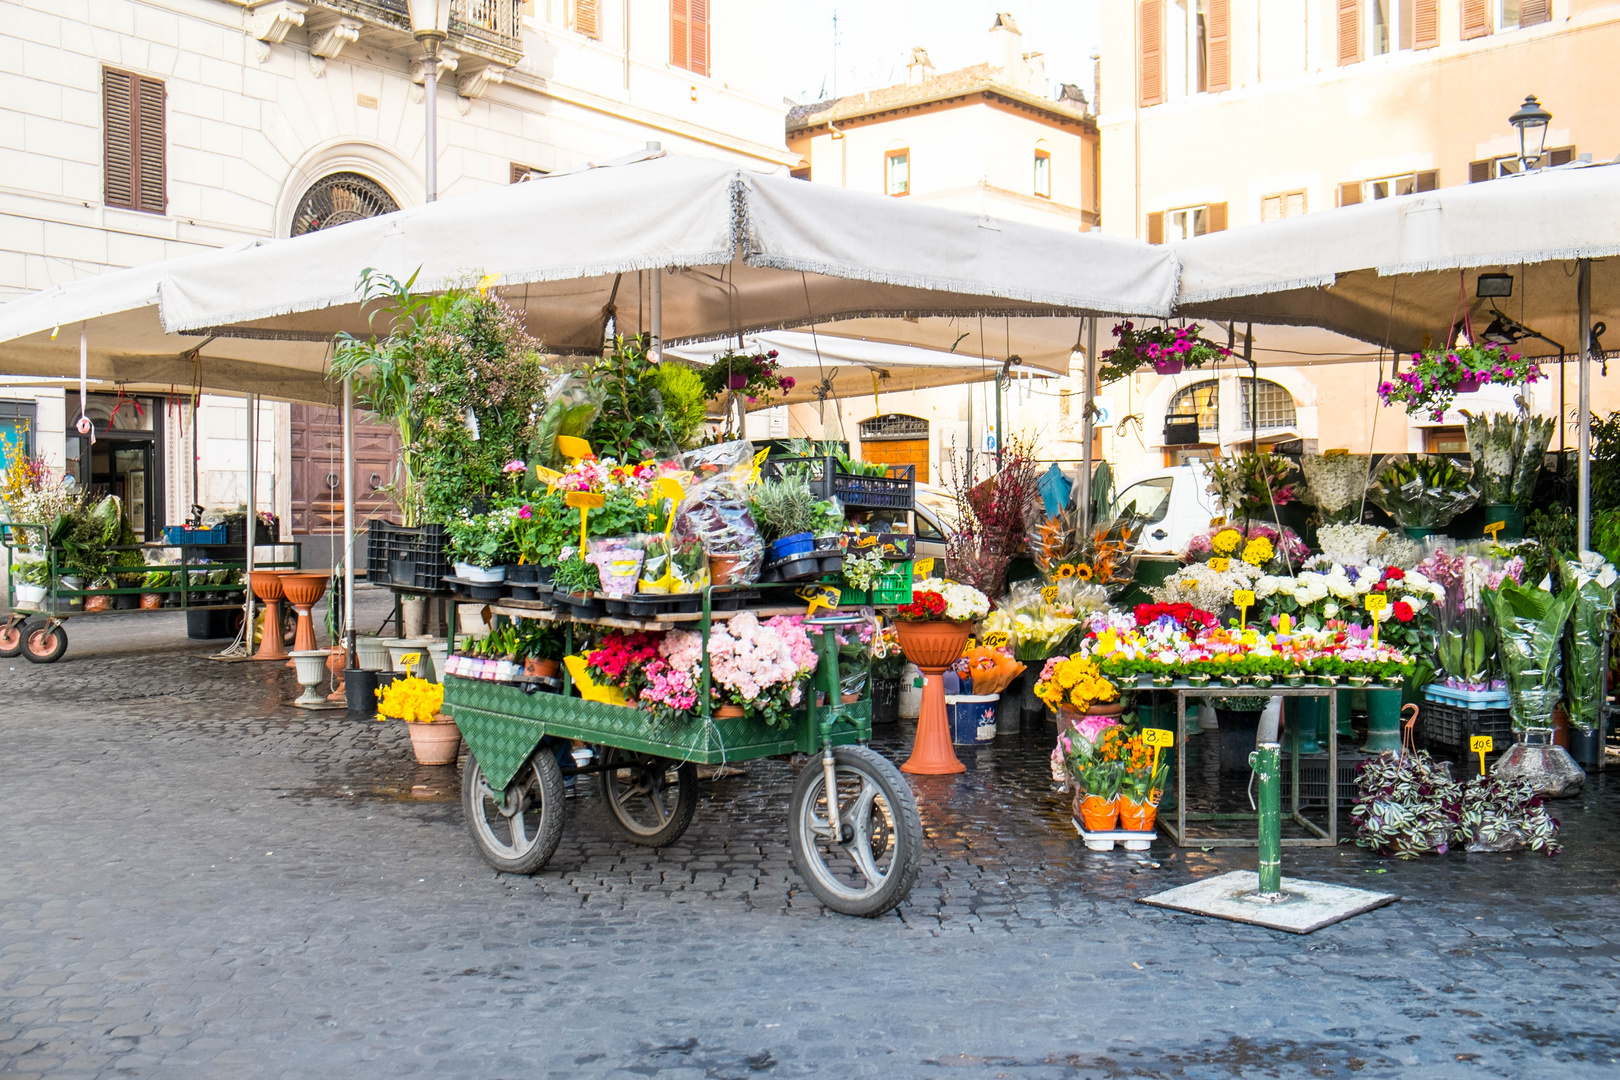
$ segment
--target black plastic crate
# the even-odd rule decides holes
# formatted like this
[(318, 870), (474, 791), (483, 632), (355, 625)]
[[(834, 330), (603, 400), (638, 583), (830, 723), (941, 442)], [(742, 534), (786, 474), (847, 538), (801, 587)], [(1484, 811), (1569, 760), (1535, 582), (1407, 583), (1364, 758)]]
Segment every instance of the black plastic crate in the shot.
[[(273, 524), (267, 525), (261, 521), (256, 522), (255, 541), (256, 546), (276, 544), (280, 542), (280, 518), (273, 518)], [(247, 533), (245, 517), (240, 519), (233, 519), (225, 521), (226, 529), (225, 545), (230, 546), (244, 546)]]
[(416, 591), (442, 591), (444, 577), (450, 572), (445, 525), (437, 524), (407, 527), (384, 521), (371, 521), (367, 527), (366, 566), (368, 581)]
[(1461, 755), (1468, 755), (1472, 736), (1489, 736), (1493, 738), (1494, 753), (1504, 752), (1514, 740), (1510, 709), (1471, 709), (1443, 702), (1427, 700), (1418, 704), (1419, 713), (1416, 726), (1416, 741), (1427, 749), (1441, 749)]
[(915, 465), (887, 466), (885, 476), (862, 476), (843, 471), (834, 456), (776, 458), (767, 461), (762, 472), (772, 478), (796, 472), (804, 476), (813, 495), (822, 499), (836, 497), (847, 508), (912, 510), (915, 506)]
[[(1327, 804), (1328, 754), (1300, 755), (1300, 807), (1305, 808), (1325, 808)], [(1338, 761), (1338, 799), (1340, 808), (1352, 807), (1357, 797), (1356, 773), (1358, 767), (1370, 755), (1341, 751)], [(1292, 807), (1293, 755), (1285, 749), (1281, 756), (1281, 801), (1284, 814)]]

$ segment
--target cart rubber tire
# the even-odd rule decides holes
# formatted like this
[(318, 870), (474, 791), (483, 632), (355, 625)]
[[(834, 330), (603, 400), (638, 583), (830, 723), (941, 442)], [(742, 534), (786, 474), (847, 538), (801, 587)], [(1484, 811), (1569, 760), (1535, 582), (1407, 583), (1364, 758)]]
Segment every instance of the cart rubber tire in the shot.
[[(463, 807), (469, 828), (482, 857), (500, 872), (531, 875), (545, 865), (560, 844), (565, 813), (565, 792), (562, 774), (551, 748), (542, 744), (520, 769), (505, 791), (509, 807), (516, 798), (522, 800), (516, 815), (508, 816), (493, 799), (495, 794), (470, 750), (463, 771)], [(511, 829), (512, 820), (522, 821), (521, 831)], [(503, 839), (500, 821), (505, 822)]]
[(23, 652), (27, 630), (28, 620), (23, 620), (13, 625), (7, 624), (0, 624), (0, 658), (14, 658)]
[(68, 647), (68, 639), (63, 625), (59, 624), (53, 627), (39, 626), (25, 634), (23, 654), (28, 661), (39, 664), (54, 663), (64, 655)]
[[(908, 897), (920, 870), (923, 832), (914, 794), (896, 766), (871, 749), (860, 746), (842, 746), (833, 748), (844, 842), (833, 842), (826, 822), (823, 761), (815, 754), (798, 776), (789, 810), (790, 845), (794, 863), (812, 893), (829, 909), (847, 915), (872, 918), (892, 910)], [(836, 862), (829, 864), (828, 855), (837, 852)], [(852, 841), (864, 832), (864, 842)]]
[[(637, 845), (657, 848), (671, 844), (683, 835), (693, 819), (698, 797), (695, 765), (604, 746), (600, 751), (605, 768), (599, 775), (599, 790), (608, 811), (609, 820), (626, 839)], [(635, 787), (628, 787), (620, 782), (618, 772), (632, 770)], [(675, 772), (674, 796), (669, 798), (669, 772)], [(642, 809), (639, 821), (632, 807)]]

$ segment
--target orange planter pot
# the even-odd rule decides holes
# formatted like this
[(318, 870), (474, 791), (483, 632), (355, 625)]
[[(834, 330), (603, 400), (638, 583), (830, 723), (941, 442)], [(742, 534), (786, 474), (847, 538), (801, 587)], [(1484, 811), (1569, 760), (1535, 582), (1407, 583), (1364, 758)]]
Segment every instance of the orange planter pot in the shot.
[(912, 774), (941, 775), (965, 772), (965, 766), (957, 759), (949, 732), (942, 678), (943, 671), (960, 657), (969, 634), (969, 626), (946, 621), (918, 622), (896, 622), (896, 628), (903, 654), (925, 674), (925, 682), (912, 754), (900, 768)]
[(729, 704), (721, 706), (714, 711), (715, 718), (742, 718), (745, 714), (745, 710), (741, 705)]
[(414, 753), (418, 763), (424, 765), (447, 765), (455, 762), (459, 752), (461, 737), (458, 727), (447, 717), (440, 714), (433, 723), (407, 723)]
[(1087, 831), (1096, 832), (1113, 830), (1117, 825), (1119, 818), (1116, 802), (1091, 795), (1077, 796), (1082, 823)]
[(290, 573), (279, 576), (284, 596), (293, 606), (298, 615), (297, 629), (293, 651), (311, 651), (317, 648), (314, 625), (310, 613), (312, 607), (325, 593), (328, 582), (327, 574), (323, 573)]
[(1156, 818), (1156, 806), (1151, 802), (1137, 803), (1121, 795), (1116, 802), (1120, 828), (1132, 831), (1152, 831)]

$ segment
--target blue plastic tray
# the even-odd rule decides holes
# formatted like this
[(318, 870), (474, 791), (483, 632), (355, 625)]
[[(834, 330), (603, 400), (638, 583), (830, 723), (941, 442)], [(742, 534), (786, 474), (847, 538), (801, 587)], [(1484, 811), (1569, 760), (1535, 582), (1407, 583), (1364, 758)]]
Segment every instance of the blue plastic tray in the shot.
[(1506, 709), (1510, 707), (1510, 699), (1507, 690), (1479, 691), (1470, 691), (1457, 689), (1437, 684), (1432, 684), (1424, 688), (1424, 695), (1426, 699), (1453, 705), (1472, 710)]

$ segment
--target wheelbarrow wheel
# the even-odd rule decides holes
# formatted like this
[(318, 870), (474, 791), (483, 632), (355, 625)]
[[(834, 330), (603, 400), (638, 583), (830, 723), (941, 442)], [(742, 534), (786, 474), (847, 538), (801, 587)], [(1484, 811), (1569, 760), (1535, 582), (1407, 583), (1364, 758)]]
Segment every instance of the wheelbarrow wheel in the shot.
[(604, 769), (599, 775), (600, 790), (613, 824), (631, 843), (651, 847), (662, 847), (675, 841), (686, 831), (694, 815), (697, 801), (697, 778), (694, 764), (607, 747), (602, 750)]
[(68, 639), (63, 624), (40, 626), (25, 632), (23, 654), (28, 661), (39, 664), (54, 663), (64, 655), (68, 647)]
[(27, 630), (25, 618), (0, 624), (0, 658), (14, 658), (23, 652)]
[(559, 844), (563, 828), (565, 793), (562, 775), (554, 754), (542, 746), (519, 770), (505, 790), (504, 797), (490, 785), (473, 754), (469, 752), (463, 774), (463, 805), (469, 828), (483, 858), (499, 871), (520, 874), (533, 874), (551, 858)]
[(919, 873), (923, 832), (914, 795), (904, 778), (892, 763), (866, 747), (843, 746), (833, 749), (841, 839), (834, 839), (829, 821), (824, 768), (819, 755), (813, 756), (796, 781), (789, 812), (790, 844), (795, 865), (813, 894), (830, 909), (851, 916), (874, 917), (888, 912), (906, 899)]

